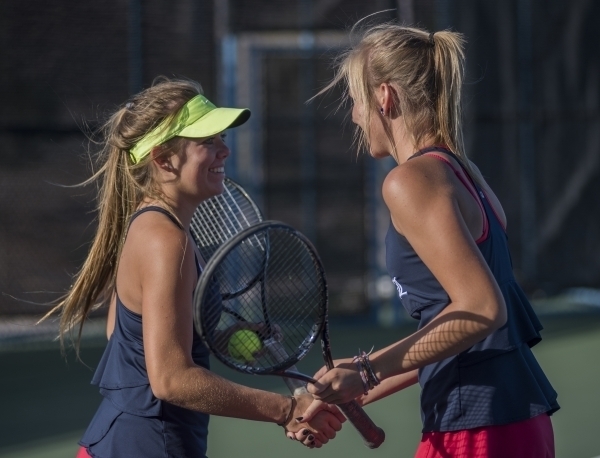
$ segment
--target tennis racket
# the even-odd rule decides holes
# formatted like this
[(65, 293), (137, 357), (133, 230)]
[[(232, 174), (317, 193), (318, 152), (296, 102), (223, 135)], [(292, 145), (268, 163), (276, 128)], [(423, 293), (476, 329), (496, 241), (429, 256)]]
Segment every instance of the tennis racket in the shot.
[[(207, 261), (222, 244), (244, 229), (263, 221), (263, 216), (259, 208), (243, 187), (227, 176), (224, 180), (224, 192), (202, 202), (197, 208), (191, 221), (190, 230), (203, 259)], [(285, 383), (293, 394), (307, 393), (305, 383), (294, 379), (284, 378)]]
[(232, 179), (224, 178), (224, 192), (202, 202), (197, 208), (192, 218), (190, 229), (197, 246), (204, 260), (208, 261), (219, 246), (242, 230), (262, 221), (263, 217), (258, 207), (243, 188)]
[[(222, 363), (238, 371), (250, 374), (283, 376), (292, 391), (305, 389), (305, 383), (316, 381), (311, 377), (301, 373), (294, 366), (305, 356), (320, 337), (323, 356), (329, 370), (333, 367), (329, 342), (327, 285), (323, 267), (314, 247), (303, 235), (291, 227), (279, 222), (264, 221), (244, 229), (224, 243), (213, 254), (200, 277), (194, 296), (194, 324), (205, 343)], [(352, 401), (338, 406), (363, 437), (368, 448), (376, 448), (384, 441), (385, 435), (356, 402)], [(242, 338), (237, 338), (235, 346), (231, 346), (232, 338), (242, 331)]]

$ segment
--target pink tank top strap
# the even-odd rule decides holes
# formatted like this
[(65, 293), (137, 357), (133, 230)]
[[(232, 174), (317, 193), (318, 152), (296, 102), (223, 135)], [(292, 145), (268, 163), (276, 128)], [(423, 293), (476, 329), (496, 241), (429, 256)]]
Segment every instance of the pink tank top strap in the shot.
[(477, 202), (481, 212), (483, 221), (483, 225), (482, 234), (477, 238), (476, 243), (479, 244), (487, 238), (489, 231), (489, 223), (486, 212), (479, 193), (478, 190), (473, 183), (471, 178), (467, 176), (465, 171), (461, 168), (456, 168), (452, 162), (443, 156), (434, 152), (425, 152), (423, 155), (431, 156), (446, 163), (454, 172), (457, 177)]

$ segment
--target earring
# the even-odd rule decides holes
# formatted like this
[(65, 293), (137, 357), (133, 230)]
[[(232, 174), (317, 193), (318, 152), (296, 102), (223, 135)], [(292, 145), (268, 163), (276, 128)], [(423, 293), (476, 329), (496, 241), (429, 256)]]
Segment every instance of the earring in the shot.
[(385, 116), (384, 109), (385, 108), (381, 107), (380, 110), (381, 115), (384, 116)]

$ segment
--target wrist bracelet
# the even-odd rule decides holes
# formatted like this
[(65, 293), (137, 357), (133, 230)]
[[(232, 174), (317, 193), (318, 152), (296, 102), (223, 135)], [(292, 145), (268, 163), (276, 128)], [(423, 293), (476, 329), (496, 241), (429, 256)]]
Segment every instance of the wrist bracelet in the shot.
[(370, 388), (369, 385), (368, 381), (364, 372), (361, 364), (359, 360), (356, 359), (356, 356), (354, 361), (356, 365), (362, 381), (364, 394), (367, 395)]
[(359, 354), (354, 357), (353, 361), (356, 365), (362, 380), (365, 395), (369, 393), (367, 392), (380, 384), (380, 381), (374, 372), (372, 368), (370, 363), (369, 356), (370, 352), (366, 353), (359, 350)]
[(297, 405), (297, 401), (295, 397), (293, 396), (288, 396), (291, 400), (291, 405), (290, 410), (284, 421), (281, 423), (277, 423), (279, 427), (280, 426), (285, 427), (292, 417), (293, 414), (296, 406)]
[(363, 357), (362, 360), (368, 372), (369, 379), (372, 383), (375, 386), (379, 385), (380, 381), (374, 372), (370, 363), (369, 356), (370, 353), (368, 354), (364, 352), (362, 354)]

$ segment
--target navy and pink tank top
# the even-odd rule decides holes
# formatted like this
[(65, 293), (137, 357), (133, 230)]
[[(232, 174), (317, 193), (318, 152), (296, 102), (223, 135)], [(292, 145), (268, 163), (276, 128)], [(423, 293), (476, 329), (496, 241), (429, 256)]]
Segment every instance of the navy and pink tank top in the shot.
[[(528, 300), (514, 278), (506, 233), (485, 194), (470, 177), (458, 158), (445, 148), (431, 147), (416, 154), (429, 154), (447, 164), (476, 199), (484, 217), (483, 233), (476, 242), (502, 292), (507, 308), (507, 324), (464, 352), (419, 369), (419, 381), (421, 388), (421, 412), (424, 432), (437, 431), (452, 431), (483, 426), (505, 424), (527, 419), (545, 412), (550, 414), (558, 410), (557, 395), (529, 349), (541, 340), (540, 331), (542, 327)], [(388, 272), (392, 278), (403, 306), (411, 317), (419, 320), (419, 328), (425, 326), (448, 305), (450, 298), (435, 277), (419, 257), (406, 238), (397, 232), (391, 222), (386, 237), (386, 260)], [(460, 169), (435, 150), (451, 155), (461, 164)]]
[[(199, 412), (188, 410), (158, 399), (153, 395), (147, 373), (143, 342), (142, 316), (128, 309), (117, 296), (115, 327), (91, 383), (99, 387), (103, 400), (79, 444), (85, 447), (91, 456), (99, 458), (125, 458), (138, 457), (157, 458), (180, 457), (204, 457), (206, 453), (209, 415)], [(209, 350), (202, 342), (200, 336), (194, 331), (191, 355), (197, 365), (209, 369)], [(179, 222), (170, 213), (159, 207), (147, 207), (134, 214), (131, 221), (145, 211), (159, 211), (167, 216), (183, 230)], [(198, 275), (201, 269), (196, 261)]]

